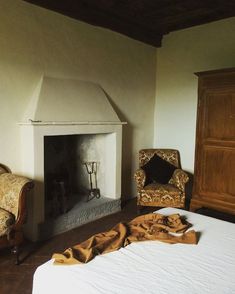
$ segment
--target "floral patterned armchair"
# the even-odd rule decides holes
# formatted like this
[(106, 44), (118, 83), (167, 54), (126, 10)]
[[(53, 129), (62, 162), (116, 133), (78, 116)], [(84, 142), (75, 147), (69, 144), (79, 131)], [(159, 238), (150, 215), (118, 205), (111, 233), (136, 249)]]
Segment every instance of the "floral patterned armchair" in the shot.
[(4, 166), (0, 164), (0, 249), (6, 247), (12, 247), (12, 251), (16, 257), (16, 264), (19, 264), (19, 251), (18, 246), (23, 242), (23, 238), (22, 225), (24, 224), (26, 216), (26, 209), (25, 200), (26, 192), (31, 189), (33, 185), (32, 181), (27, 178), (20, 176), (12, 174), (9, 169)]
[[(136, 182), (137, 188), (137, 204), (139, 207), (144, 206), (173, 207), (177, 207), (181, 208), (185, 207), (185, 185), (189, 179), (188, 175), (180, 168), (180, 159), (178, 150), (166, 149), (144, 149), (139, 151), (139, 164), (140, 168), (136, 171), (134, 177)], [(162, 159), (174, 166), (174, 172), (169, 180), (166, 184), (162, 184), (157, 182), (146, 182), (146, 172), (144, 169), (144, 167), (150, 160), (155, 154)]]

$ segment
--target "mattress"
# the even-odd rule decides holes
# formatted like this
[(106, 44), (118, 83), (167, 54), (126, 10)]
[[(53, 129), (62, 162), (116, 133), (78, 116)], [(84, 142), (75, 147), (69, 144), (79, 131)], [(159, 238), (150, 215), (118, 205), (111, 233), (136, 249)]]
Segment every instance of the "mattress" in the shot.
[(199, 241), (197, 245), (181, 244), (173, 244), (162, 243), (158, 241), (148, 241), (133, 243), (117, 251), (95, 257), (93, 260), (86, 264), (70, 265), (53, 265), (53, 260), (50, 260), (37, 268), (34, 275), (33, 282), (33, 294), (45, 294), (49, 293), (64, 294), (136, 294), (157, 294), (167, 294), (172, 293), (176, 294), (193, 293), (197, 294), (201, 293), (204, 294), (208, 293), (229, 294), (235, 293), (235, 224), (230, 223), (194, 213), (174, 208), (163, 208), (156, 212), (166, 215), (176, 213), (186, 217), (189, 222), (194, 226), (191, 228), (198, 232), (199, 236)]

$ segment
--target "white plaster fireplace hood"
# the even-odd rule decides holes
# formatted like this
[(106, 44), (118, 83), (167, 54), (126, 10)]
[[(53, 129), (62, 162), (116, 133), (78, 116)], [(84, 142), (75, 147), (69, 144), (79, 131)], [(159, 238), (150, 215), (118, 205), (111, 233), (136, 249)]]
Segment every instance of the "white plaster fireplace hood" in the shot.
[(57, 123), (90, 123), (121, 124), (121, 123), (116, 113), (113, 109), (108, 99), (103, 90), (99, 85), (92, 82), (70, 79), (62, 79), (44, 76), (40, 81), (27, 108), (23, 118), (23, 123), (46, 123), (44, 124)]
[(69, 79), (61, 79), (44, 76), (40, 81), (26, 110), (22, 120), (19, 124), (21, 129), (22, 170), (23, 174), (33, 179), (35, 183), (34, 189), (28, 204), (28, 222), (25, 228), (26, 236), (34, 241), (40, 239), (40, 226), (45, 223), (44, 158), (44, 140), (46, 136), (83, 135), (102, 135), (104, 139), (102, 154), (103, 154), (103, 168), (106, 172), (102, 177), (102, 190), (103, 196), (115, 201), (119, 201), (121, 197), (121, 169), (122, 135), (122, 124), (113, 108), (103, 90), (99, 85), (91, 82)]

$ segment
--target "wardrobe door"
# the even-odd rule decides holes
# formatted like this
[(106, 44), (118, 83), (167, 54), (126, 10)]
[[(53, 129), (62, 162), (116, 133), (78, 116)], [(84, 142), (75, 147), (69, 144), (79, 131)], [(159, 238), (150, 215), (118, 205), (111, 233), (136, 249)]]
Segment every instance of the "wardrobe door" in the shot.
[(199, 90), (198, 107), (195, 161), (194, 182), (193, 197), (191, 201), (190, 209), (194, 210), (200, 207), (206, 207), (235, 214), (235, 71), (230, 70), (228, 71), (217, 71), (202, 73), (198, 73), (199, 79)]

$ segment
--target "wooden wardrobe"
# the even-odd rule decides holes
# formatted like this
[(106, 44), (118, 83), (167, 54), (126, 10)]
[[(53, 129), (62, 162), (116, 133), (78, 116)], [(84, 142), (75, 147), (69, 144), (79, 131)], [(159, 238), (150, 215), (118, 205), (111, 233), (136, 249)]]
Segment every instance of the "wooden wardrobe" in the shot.
[(196, 142), (195, 158), (194, 179), (193, 193), (190, 205), (190, 210), (194, 211), (199, 208), (204, 207), (229, 213), (235, 214), (235, 68), (231, 69), (219, 70), (195, 73), (198, 77), (198, 100), (197, 119)]

